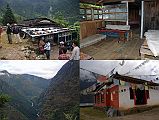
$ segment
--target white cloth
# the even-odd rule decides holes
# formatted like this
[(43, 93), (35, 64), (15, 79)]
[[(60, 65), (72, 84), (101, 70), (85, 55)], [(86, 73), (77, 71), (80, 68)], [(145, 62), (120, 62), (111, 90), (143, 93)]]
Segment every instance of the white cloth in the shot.
[(149, 31), (145, 33), (145, 35), (149, 49), (151, 50), (155, 57), (159, 56), (159, 38), (158, 40), (159, 36), (159, 31), (157, 30), (147, 30)]
[(74, 47), (74, 48), (72, 52), (72, 56), (71, 54), (70, 60), (79, 60), (80, 58), (80, 50), (78, 46)]
[(44, 50), (51, 50), (50, 42), (47, 42), (44, 47)]

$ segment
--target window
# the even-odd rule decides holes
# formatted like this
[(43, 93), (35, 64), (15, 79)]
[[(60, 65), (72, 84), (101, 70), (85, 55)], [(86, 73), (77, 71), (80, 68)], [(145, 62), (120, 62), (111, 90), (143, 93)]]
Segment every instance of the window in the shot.
[(89, 20), (87, 21), (93, 20), (97, 20), (101, 19), (99, 20), (103, 19), (103, 10), (100, 8), (80, 8), (80, 17), (81, 21)]
[(87, 9), (86, 12), (86, 14), (92, 14), (92, 13), (91, 9)]
[(81, 20), (86, 20), (86, 15), (85, 10), (86, 9), (82, 8), (80, 10), (80, 16)]
[(127, 19), (127, 15), (128, 15), (127, 11), (127, 7), (126, 4), (116, 4), (114, 5), (106, 5), (104, 9), (104, 14), (103, 12), (104, 16), (104, 19), (107, 21), (126, 21)]
[(131, 100), (134, 99), (134, 93), (132, 88), (129, 88), (130, 94), (130, 98)]
[(87, 20), (92, 20), (92, 15), (87, 15)]

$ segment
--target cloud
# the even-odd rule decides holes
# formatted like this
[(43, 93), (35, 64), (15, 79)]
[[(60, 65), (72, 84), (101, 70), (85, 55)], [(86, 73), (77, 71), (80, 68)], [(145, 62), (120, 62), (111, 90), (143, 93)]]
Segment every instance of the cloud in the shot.
[(49, 61), (29, 61), (31, 60), (27, 61), (23, 60), (24, 61), (19, 60), (13, 61), (15, 60), (12, 60), (8, 61), (0, 61), (0, 71), (5, 70), (6, 70), (11, 73), (14, 74), (29, 74), (45, 78), (49, 79), (55, 76), (56, 74), (67, 61), (59, 61), (55, 60)]

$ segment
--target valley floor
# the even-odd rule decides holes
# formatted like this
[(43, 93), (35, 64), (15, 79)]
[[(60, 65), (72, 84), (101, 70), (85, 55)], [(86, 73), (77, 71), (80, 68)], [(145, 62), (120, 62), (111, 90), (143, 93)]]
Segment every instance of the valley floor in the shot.
[(149, 111), (146, 111), (141, 113), (129, 115), (120, 117), (108, 118), (106, 116), (103, 112), (96, 110), (91, 107), (89, 108), (81, 108), (80, 111), (80, 116), (81, 120), (158, 120), (159, 118), (159, 108), (155, 108)]
[[(32, 42), (28, 42), (30, 41), (28, 39), (24, 39), (20, 38), (22, 39), (22, 43), (16, 43), (16, 38), (12, 35), (13, 40), (13, 44), (8, 44), (7, 36), (5, 32), (2, 33), (2, 39), (1, 37), (2, 43), (2, 48), (0, 48), (0, 59), (13, 60), (23, 60), (28, 59), (25, 56), (25, 55), (24, 51), (21, 50), (25, 47), (23, 46), (33, 46)], [(54, 60), (58, 59), (58, 46), (53, 46), (51, 52), (51, 59)]]

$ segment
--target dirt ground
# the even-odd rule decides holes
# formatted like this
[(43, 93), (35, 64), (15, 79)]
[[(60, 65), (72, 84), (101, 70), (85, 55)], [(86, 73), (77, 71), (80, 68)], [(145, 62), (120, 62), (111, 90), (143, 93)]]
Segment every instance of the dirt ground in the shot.
[[(2, 48), (0, 48), (0, 59), (13, 60), (26, 60), (26, 58), (24, 52), (23, 50), (22, 52), (22, 48), (24, 48), (24, 46), (33, 46), (33, 43), (31, 42), (27, 39), (24, 39), (20, 38), (22, 39), (22, 43), (16, 43), (16, 39), (12, 34), (13, 44), (8, 44), (7, 36), (5, 32), (4, 33), (3, 31), (1, 40), (2, 42)], [(51, 55), (51, 59), (53, 60), (57, 60), (58, 58), (58, 46), (52, 46)]]
[[(81, 120), (159, 120), (159, 108), (155, 108), (149, 111), (146, 111), (141, 113), (129, 115), (123, 116), (122, 117), (118, 117), (110, 118), (104, 117), (104, 113), (100, 113), (99, 111), (90, 111), (92, 112), (90, 115), (87, 110), (87, 113), (86, 110), (79, 110), (81, 111), (80, 116), (81, 116)], [(98, 116), (95, 116), (93, 113), (97, 113), (96, 114), (98, 113)], [(100, 117), (97, 117), (99, 116), (100, 114)]]

